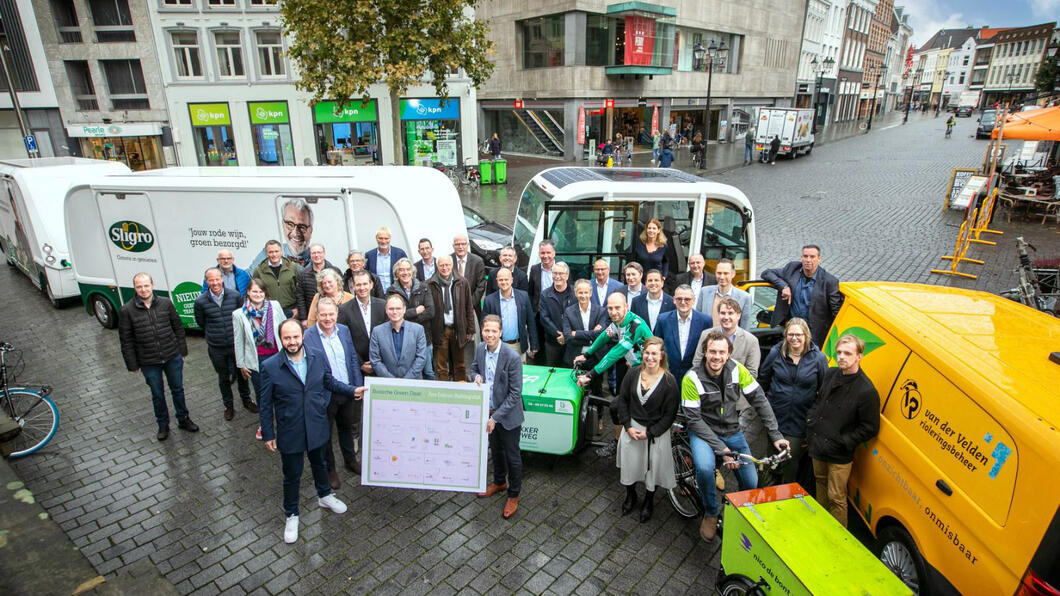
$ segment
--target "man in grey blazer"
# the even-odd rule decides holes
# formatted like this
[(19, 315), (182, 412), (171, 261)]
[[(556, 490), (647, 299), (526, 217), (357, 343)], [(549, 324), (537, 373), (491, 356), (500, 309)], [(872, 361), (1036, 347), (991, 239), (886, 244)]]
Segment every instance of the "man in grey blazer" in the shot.
[[(760, 345), (757, 337), (745, 329), (738, 326), (742, 311), (738, 302), (730, 297), (723, 297), (719, 302), (719, 318), (713, 322), (717, 325), (712, 329), (720, 329), (734, 347), (729, 357), (743, 365), (756, 378), (761, 359)], [(711, 328), (701, 333), (693, 362), (693, 369), (697, 368), (702, 361), (704, 344), (707, 335)]]
[(486, 384), (490, 398), (490, 416), (486, 423), (486, 431), (489, 435), (489, 444), (493, 454), (494, 465), (493, 480), (478, 497), (483, 498), (489, 497), (507, 489), (507, 497), (502, 513), (504, 520), (512, 517), (517, 511), (522, 479), (522, 465), (519, 444), (522, 423), (524, 419), (522, 399), (522, 365), (520, 357), (513, 348), (501, 342), (502, 320), (498, 315), (485, 315), (483, 321), (481, 332), (483, 343), (476, 348), (470, 375), (477, 385)]
[(734, 262), (727, 258), (721, 258), (718, 263), (715, 270), (716, 284), (703, 286), (695, 309), (711, 317), (716, 323), (719, 319), (718, 307), (722, 298), (731, 297), (739, 303), (742, 314), (738, 325), (745, 329), (751, 329), (754, 323), (751, 319), (752, 299), (749, 293), (732, 285), (735, 274)]
[(398, 294), (391, 294), (386, 300), (386, 312), (389, 322), (376, 326), (372, 331), (369, 349), (369, 356), (375, 375), (379, 377), (396, 378), (421, 379), (426, 361), (426, 338), (423, 327), (416, 323), (404, 320), (406, 306), (404, 298)]

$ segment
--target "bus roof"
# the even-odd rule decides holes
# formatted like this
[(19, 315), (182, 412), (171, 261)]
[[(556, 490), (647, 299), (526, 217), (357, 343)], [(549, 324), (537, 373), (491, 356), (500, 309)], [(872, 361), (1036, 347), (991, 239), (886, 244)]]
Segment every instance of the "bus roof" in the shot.
[(587, 167), (558, 167), (542, 171), (537, 175), (542, 177), (556, 188), (561, 188), (571, 183), (587, 181), (622, 182), (686, 183), (708, 182), (708, 180), (676, 169), (666, 168), (609, 168)]
[(840, 284), (847, 301), (869, 305), (864, 314), (875, 319), (878, 313), (885, 313), (891, 325), (886, 328), (905, 344), (919, 353), (946, 378), (977, 399), (993, 400), (1006, 395), (1053, 426), (1060, 422), (1060, 403), (1055, 399), (1056, 388), (1060, 386), (1060, 364), (1050, 361), (1050, 352), (1060, 351), (1060, 319), (999, 296), (984, 292), (927, 285), (884, 282), (850, 282)]
[[(221, 167), (192, 167), (176, 167), (141, 171), (130, 174), (132, 177), (141, 178), (305, 178), (367, 178), (373, 175), (366, 166), (247, 166)], [(389, 168), (370, 168), (374, 170), (386, 170)]]

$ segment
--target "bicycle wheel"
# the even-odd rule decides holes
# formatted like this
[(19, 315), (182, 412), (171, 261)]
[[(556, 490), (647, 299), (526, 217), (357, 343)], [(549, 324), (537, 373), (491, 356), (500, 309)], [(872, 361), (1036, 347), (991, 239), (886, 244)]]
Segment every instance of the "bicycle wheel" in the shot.
[(676, 481), (677, 485), (667, 491), (671, 503), (677, 512), (683, 517), (690, 519), (702, 514), (702, 506), (699, 491), (697, 485), (691, 450), (686, 445), (675, 443), (672, 450), (674, 460)]
[(58, 409), (53, 400), (49, 397), (41, 395), (33, 390), (25, 388), (15, 388), (9, 390), (7, 395), (15, 413), (15, 420), (21, 428), (20, 434), (12, 441), (13, 451), (8, 457), (12, 459), (20, 458), (36, 452), (49, 442), (55, 435), (59, 426), (60, 417)]

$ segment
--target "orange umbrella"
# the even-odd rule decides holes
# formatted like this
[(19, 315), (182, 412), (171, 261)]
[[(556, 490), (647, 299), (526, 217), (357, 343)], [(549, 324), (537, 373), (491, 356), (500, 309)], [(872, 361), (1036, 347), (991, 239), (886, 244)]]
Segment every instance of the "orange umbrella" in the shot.
[[(1014, 113), (1004, 120), (1003, 140), (1039, 140), (1060, 141), (1060, 106)], [(998, 129), (994, 128), (990, 138), (996, 139), (998, 135)]]

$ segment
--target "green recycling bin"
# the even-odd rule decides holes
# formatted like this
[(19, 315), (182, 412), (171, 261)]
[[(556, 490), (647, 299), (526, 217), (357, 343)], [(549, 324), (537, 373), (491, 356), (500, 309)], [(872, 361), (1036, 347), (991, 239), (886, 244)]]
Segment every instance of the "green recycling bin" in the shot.
[(571, 369), (523, 365), (523, 396), (524, 420), (521, 431), (520, 450), (557, 455), (571, 454), (579, 444), (579, 438), (583, 430), (583, 392), (576, 382)]
[(499, 160), (494, 160), (493, 164), (494, 170), (494, 179), (497, 184), (506, 184), (506, 170), (507, 164), (506, 160), (501, 159)]
[(488, 160), (480, 160), (479, 164), (480, 172), (480, 184), (492, 184), (493, 180), (493, 163)]

